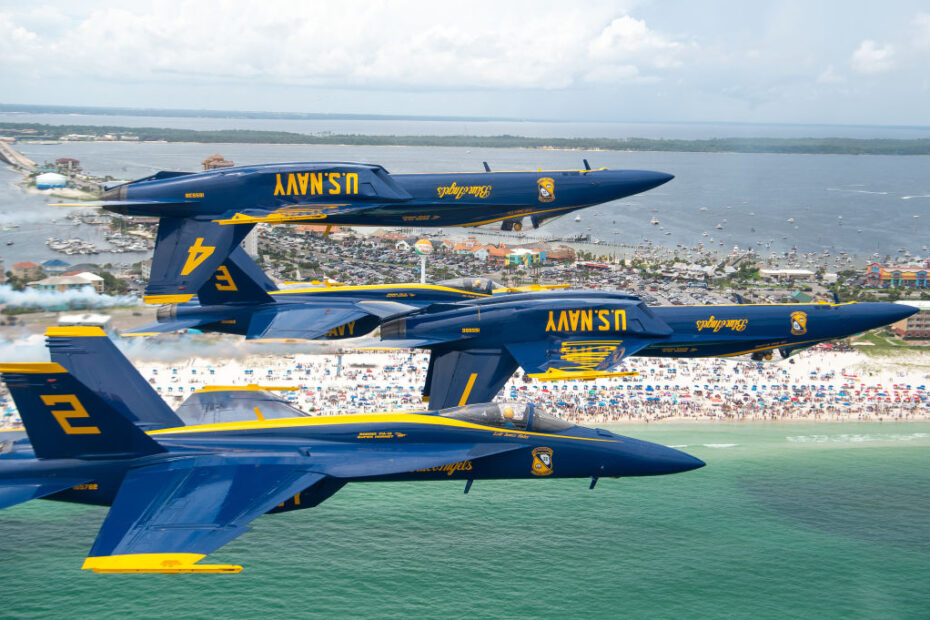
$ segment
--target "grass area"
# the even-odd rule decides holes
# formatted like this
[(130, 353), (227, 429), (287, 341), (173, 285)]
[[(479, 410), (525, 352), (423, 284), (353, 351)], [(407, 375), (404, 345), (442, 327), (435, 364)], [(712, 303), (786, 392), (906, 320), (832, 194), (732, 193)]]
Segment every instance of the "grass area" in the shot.
[(869, 332), (855, 339), (856, 343), (869, 343), (856, 348), (867, 355), (890, 356), (914, 352), (930, 352), (930, 346), (913, 344), (886, 333), (874, 332)]

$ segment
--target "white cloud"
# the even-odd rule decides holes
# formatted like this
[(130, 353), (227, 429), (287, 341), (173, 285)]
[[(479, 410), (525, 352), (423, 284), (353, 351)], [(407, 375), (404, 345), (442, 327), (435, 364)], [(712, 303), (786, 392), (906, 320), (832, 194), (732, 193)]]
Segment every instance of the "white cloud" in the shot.
[(837, 84), (846, 82), (846, 78), (836, 72), (834, 65), (830, 64), (818, 77), (816, 82), (823, 84)]
[(895, 51), (892, 45), (887, 44), (879, 48), (873, 40), (864, 40), (860, 45), (853, 53), (850, 62), (852, 69), (860, 73), (867, 74), (877, 74), (885, 72), (894, 67), (894, 57)]
[(678, 42), (669, 39), (647, 27), (644, 21), (626, 15), (613, 20), (588, 46), (589, 55), (593, 60), (616, 61), (639, 61), (658, 68), (676, 67), (682, 65), (681, 56), (685, 46)]
[(440, 2), (370, 2), (310, 3), (275, 0), (213, 4), (200, 1), (182, 0), (147, 4), (97, 4), (78, 15), (50, 9), (50, 25), (44, 29), (34, 9), (0, 11), (0, 48), (6, 71), (25, 73), (38, 66), (55, 76), (75, 75), (134, 83), (157, 80), (194, 83), (231, 81), (367, 89), (563, 89), (581, 80), (628, 79), (648, 72), (681, 66), (683, 45), (647, 27), (644, 21), (628, 17), (626, 9), (609, 1), (568, 7), (564, 3), (500, 2), (481, 0), (456, 6)]
[(912, 44), (915, 49), (923, 51), (930, 51), (930, 13), (919, 13), (911, 20), (912, 38)]

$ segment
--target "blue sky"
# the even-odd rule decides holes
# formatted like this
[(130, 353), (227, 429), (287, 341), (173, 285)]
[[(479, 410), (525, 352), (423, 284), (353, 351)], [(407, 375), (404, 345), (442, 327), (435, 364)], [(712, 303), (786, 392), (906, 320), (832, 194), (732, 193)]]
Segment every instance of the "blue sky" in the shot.
[(489, 116), (575, 120), (930, 125), (930, 5), (925, 1), (884, 2), (708, 0), (699, 1), (519, 2), (472, 0), (465, 2), (358, 1), (308, 2), (274, 0), (210, 2), (196, 1), (23, 3), (0, 0), (0, 102), (13, 103), (247, 110)]

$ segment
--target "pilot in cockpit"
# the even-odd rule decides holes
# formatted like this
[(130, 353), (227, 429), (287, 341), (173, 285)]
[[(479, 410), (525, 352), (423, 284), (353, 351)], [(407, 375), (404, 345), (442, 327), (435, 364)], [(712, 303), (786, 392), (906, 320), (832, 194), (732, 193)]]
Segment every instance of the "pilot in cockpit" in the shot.
[(517, 427), (514, 423), (514, 410), (510, 405), (503, 407), (503, 424), (504, 428), (510, 429), (514, 429)]

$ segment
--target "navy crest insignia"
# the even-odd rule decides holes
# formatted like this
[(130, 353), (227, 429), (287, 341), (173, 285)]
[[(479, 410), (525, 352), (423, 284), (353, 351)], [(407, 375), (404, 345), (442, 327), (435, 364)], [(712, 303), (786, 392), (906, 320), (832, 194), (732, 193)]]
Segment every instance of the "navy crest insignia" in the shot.
[(533, 459), (532, 464), (531, 473), (536, 476), (547, 476), (552, 474), (553, 470), (553, 449), (546, 447), (537, 447), (532, 452)]

